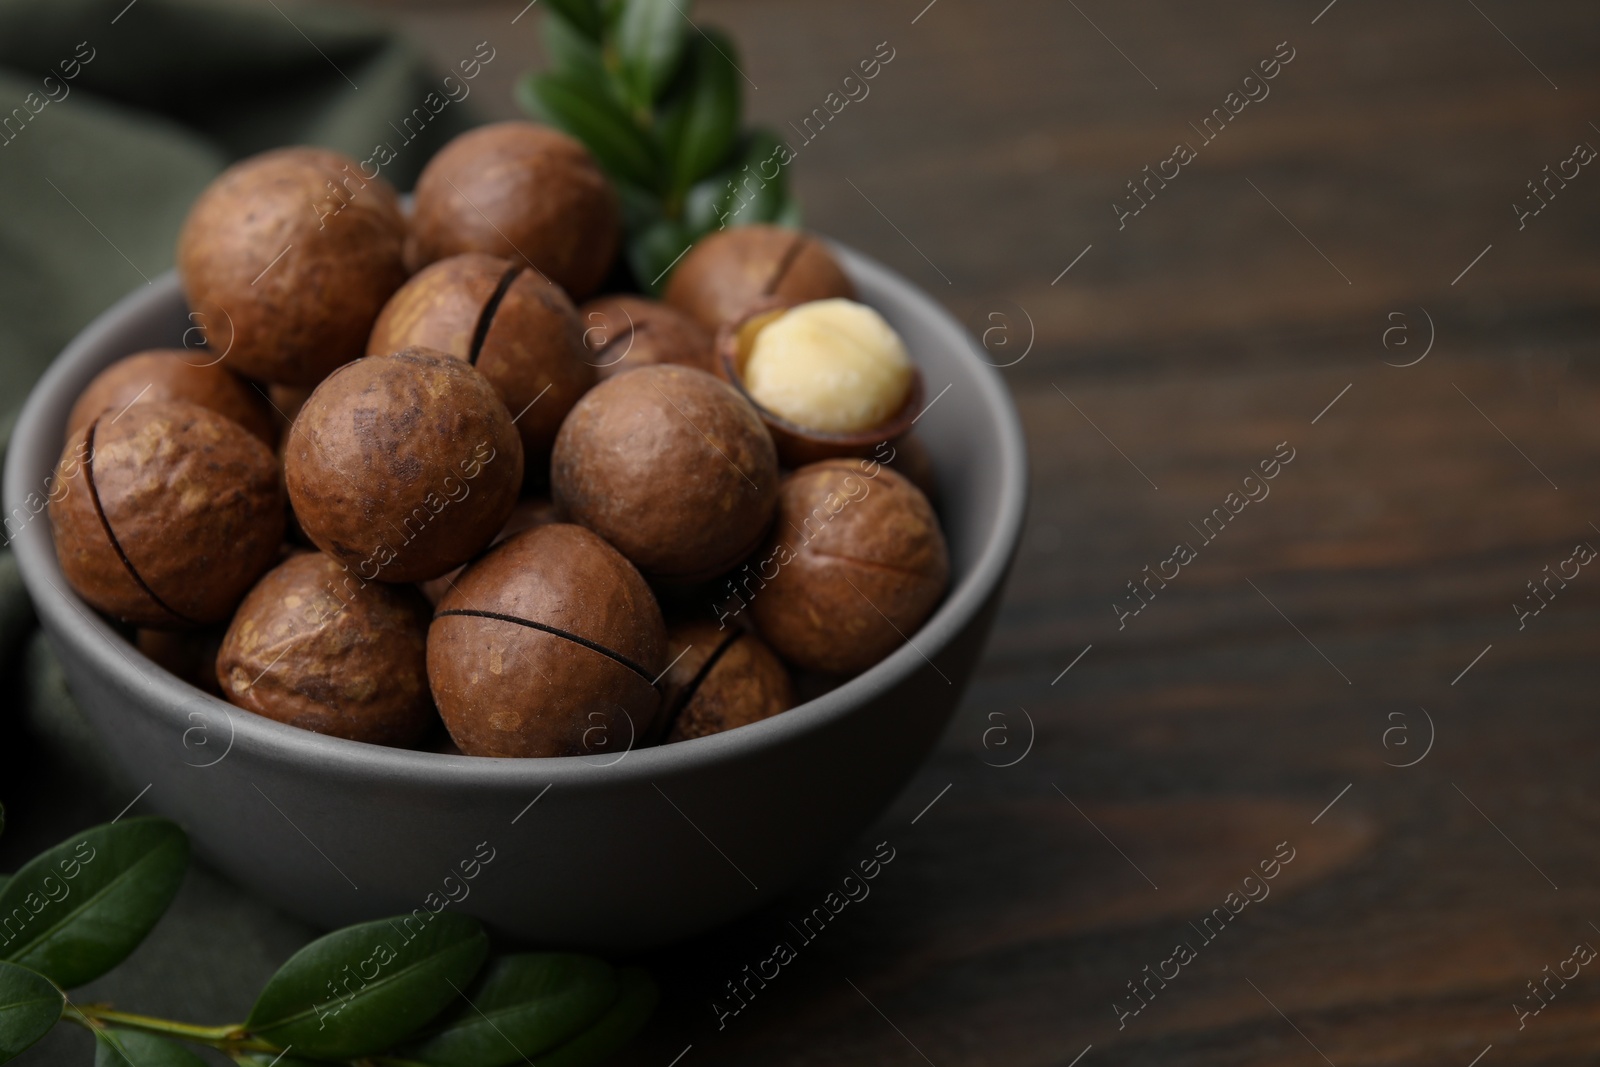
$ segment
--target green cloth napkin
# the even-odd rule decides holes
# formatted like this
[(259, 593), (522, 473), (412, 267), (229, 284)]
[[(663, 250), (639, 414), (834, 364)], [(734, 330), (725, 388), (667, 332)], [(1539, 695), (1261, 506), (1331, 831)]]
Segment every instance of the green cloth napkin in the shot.
[[(0, 0), (0, 450), (30, 387), (60, 349), (102, 309), (172, 267), (177, 233), (191, 200), (229, 162), (271, 147), (297, 143), (323, 145), (365, 159), (380, 140), (401, 144), (390, 126), (412, 112), (441, 82), (416, 49), (363, 16), (325, 7), (307, 8), (282, 0), (252, 6), (173, 0)], [(34, 635), (31, 612), (10, 552), (0, 552), (0, 653), (11, 699), (45, 736), (56, 733), (63, 701), (39, 697), (60, 688), (33, 676), (52, 667), (47, 654), (27, 649)], [(451, 103), (383, 169), (386, 179), (405, 190), (437, 147), (474, 123), (467, 105)], [(16, 713), (0, 716), (0, 752), (18, 747)]]

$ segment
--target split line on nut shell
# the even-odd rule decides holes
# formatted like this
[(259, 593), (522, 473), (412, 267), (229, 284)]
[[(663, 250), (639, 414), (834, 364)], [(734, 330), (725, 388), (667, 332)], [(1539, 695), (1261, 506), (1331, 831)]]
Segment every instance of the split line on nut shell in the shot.
[(806, 236), (803, 232), (797, 232), (779, 257), (762, 289), (762, 296), (773, 296), (804, 248)]
[(96, 514), (109, 542), (128, 574), (141, 590), (157, 605), (176, 619), (193, 626), (202, 625), (173, 608), (153, 591), (131, 562), (112, 527), (104, 509), (94, 475), (95, 437), (99, 419), (90, 427), (87, 438), (88, 454), (84, 464), (86, 481)]
[[(661, 725), (653, 732), (660, 738), (667, 738), (672, 732), (683, 712), (694, 699), (698, 691), (727, 651), (746, 633), (734, 626), (727, 638), (714, 649), (689, 682), (664, 711)], [(656, 679), (657, 683), (686, 655), (693, 650), (694, 645), (690, 643)]]
[[(536, 660), (525, 658), (525, 650), (513, 648), (513, 667), (520, 666), (525, 662), (549, 684), (550, 678), (539, 666)], [(493, 548), (498, 546), (491, 545), (483, 550), (479, 555), (464, 565), (462, 569), (463, 573), (474, 564), (488, 555)], [(455, 594), (466, 600), (465, 594), (462, 594), (456, 582), (448, 574), (442, 578)]]
[(453, 609), (439, 612), (434, 615), (435, 620), (447, 617), (478, 617), (515, 624), (569, 640), (607, 657), (631, 670), (653, 687), (659, 689), (656, 681), (650, 681), (649, 672), (641, 666), (612, 649), (574, 633), (516, 616), (496, 612), (467, 609)]
[(481, 309), (476, 323), (468, 352), (467, 362), (476, 366), (496, 314), (514, 282), (525, 268), (522, 264), (513, 263), (502, 275), (490, 296)]

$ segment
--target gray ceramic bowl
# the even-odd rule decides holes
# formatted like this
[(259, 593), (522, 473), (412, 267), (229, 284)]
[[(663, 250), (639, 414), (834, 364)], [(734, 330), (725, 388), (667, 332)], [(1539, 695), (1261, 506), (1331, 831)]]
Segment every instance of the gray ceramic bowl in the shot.
[[(937, 465), (953, 568), (951, 591), (930, 621), (891, 657), (826, 695), (766, 721), (705, 738), (613, 756), (523, 760), (472, 758), (371, 746), (293, 729), (214, 700), (157, 667), (68, 590), (56, 560), (46, 515), (27, 521), (13, 542), (22, 573), (75, 697), (110, 751), (151, 808), (180, 822), (210, 863), (294, 915), (326, 927), (450, 903), (515, 939), (614, 952), (652, 947), (696, 934), (761, 906), (864, 829), (900, 791), (936, 742), (979, 658), (1021, 530), (1026, 496), (1026, 462), (1021, 429), (1008, 392), (964, 330), (933, 301), (886, 268), (845, 249), (837, 250), (865, 301), (877, 307), (906, 339), (936, 399), (917, 426)], [(29, 494), (42, 494), (61, 449), (66, 416), (79, 391), (105, 365), (140, 348), (179, 345), (189, 322), (176, 277), (170, 273), (102, 314), (62, 353), (32, 392), (17, 425), (4, 473), (6, 514), (27, 517)]]

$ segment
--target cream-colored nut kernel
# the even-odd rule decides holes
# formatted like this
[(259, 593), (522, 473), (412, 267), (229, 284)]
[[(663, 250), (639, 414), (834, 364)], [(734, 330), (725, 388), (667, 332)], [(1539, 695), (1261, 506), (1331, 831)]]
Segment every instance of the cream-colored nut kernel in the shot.
[(875, 309), (840, 297), (802, 304), (781, 314), (758, 332), (742, 371), (745, 389), (756, 402), (778, 416), (804, 428), (831, 433), (848, 433), (868, 430), (885, 422), (901, 408), (912, 385), (913, 367), (902, 340)]

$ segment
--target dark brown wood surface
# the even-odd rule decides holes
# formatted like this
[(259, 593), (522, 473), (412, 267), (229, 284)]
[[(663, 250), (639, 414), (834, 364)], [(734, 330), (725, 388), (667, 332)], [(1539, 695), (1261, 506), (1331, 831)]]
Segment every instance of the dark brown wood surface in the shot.
[[(1529, 988), (1586, 942), (1600, 947), (1600, 796), (1595, 787), (1600, 669), (1600, 568), (1584, 567), (1523, 630), (1512, 607), (1584, 540), (1600, 547), (1600, 383), (1595, 364), (1600, 304), (1600, 167), (1586, 166), (1520, 229), (1512, 206), (1581, 142), (1600, 148), (1600, 11), (1591, 5), (1472, 2), (1194, 5), (913, 0), (905, 3), (701, 4), (743, 44), (753, 114), (780, 127), (808, 113), (877, 42), (888, 40), (897, 58), (794, 164), (809, 223), (900, 268), (988, 338), (996, 363), (1032, 351), (1004, 373), (1026, 424), (1033, 463), (1032, 518), (988, 656), (941, 751), (872, 834), (784, 905), (655, 962), (670, 996), (630, 1064), (804, 1064), (1459, 1064), (1591, 1063), (1600, 1047), (1600, 977), (1584, 969), (1537, 1014)], [(789, 931), (881, 839), (898, 858), (810, 945)], [(1209, 545), (1192, 529), (1285, 440), (1296, 457)], [(1210, 144), (1191, 130), (1283, 42), (1295, 56)], [(1296, 858), (1210, 943), (1194, 928), (1283, 842)], [(799, 956), (720, 1029), (711, 1003), (785, 939)], [(1198, 156), (1120, 230), (1111, 203), (1182, 141)], [(1185, 540), (1197, 557), (1121, 630), (1112, 606)], [(1196, 953), (1136, 1016), (1131, 991), (1183, 941)]]
[[(1582, 566), (1521, 629), (1515, 606), (1584, 541), (1599, 546), (1600, 166), (1586, 165), (1520, 228), (1515, 208), (1583, 142), (1600, 148), (1600, 7), (1459, 0), (1198, 4), (1166, 2), (703, 0), (694, 17), (729, 28), (741, 45), (751, 115), (780, 129), (804, 117), (885, 40), (896, 58), (793, 164), (808, 224), (878, 257), (929, 289), (989, 345), (1018, 401), (1033, 458), (1031, 518), (990, 649), (945, 743), (885, 819), (777, 907), (648, 961), (667, 993), (655, 1021), (622, 1061), (630, 1065), (1115, 1065), (1591, 1064), (1600, 1046), (1600, 968), (1529, 992), (1583, 943), (1600, 947), (1600, 566)], [(538, 61), (538, 12), (518, 2), (455, 8), (382, 5), (443, 65), (487, 38), (500, 54), (476, 92), (486, 112), (508, 115), (511, 74)], [(258, 923), (234, 978), (195, 978), (210, 947), (161, 932), (129, 967), (192, 973), (169, 1003), (136, 1006), (193, 1015), (209, 981), (234, 1000), (294, 946), (295, 930)], [(791, 929), (883, 840), (896, 857), (812, 942)], [(1208, 544), (1194, 528), (1285, 441), (1295, 458)], [(1283, 43), (1295, 56), (1210, 144), (1192, 130)], [(1112, 205), (1182, 141), (1197, 153), (1121, 230)], [(782, 940), (797, 956), (720, 1027), (715, 1004)], [(1121, 628), (1114, 607), (1182, 541), (1196, 556)], [(239, 923), (227, 889), (188, 888), (188, 931)], [(1173, 978), (1130, 992), (1183, 943), (1194, 953)], [(1239, 912), (1209, 941), (1202, 922), (1232, 902)], [(1293, 850), (1269, 882), (1244, 879)]]

